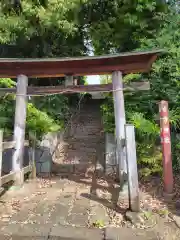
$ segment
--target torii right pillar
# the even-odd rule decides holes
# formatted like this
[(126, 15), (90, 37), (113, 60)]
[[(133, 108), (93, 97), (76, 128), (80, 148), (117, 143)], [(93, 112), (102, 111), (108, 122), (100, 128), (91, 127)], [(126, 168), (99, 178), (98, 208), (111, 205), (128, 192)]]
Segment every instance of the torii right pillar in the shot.
[(121, 184), (123, 185), (125, 180), (127, 179), (127, 169), (126, 158), (125, 139), (125, 126), (126, 122), (125, 113), (124, 99), (123, 88), (123, 81), (122, 74), (120, 71), (116, 71), (112, 73), (113, 95), (114, 99), (114, 110), (115, 114), (116, 138), (117, 150), (116, 154), (117, 162), (118, 169), (117, 170), (119, 179)]

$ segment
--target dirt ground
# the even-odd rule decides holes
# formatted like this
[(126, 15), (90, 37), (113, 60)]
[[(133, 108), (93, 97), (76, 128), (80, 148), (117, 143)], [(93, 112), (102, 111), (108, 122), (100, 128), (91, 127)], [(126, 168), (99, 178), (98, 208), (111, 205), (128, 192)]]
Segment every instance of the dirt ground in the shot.
[[(172, 240), (180, 238), (180, 230), (178, 226), (180, 213), (180, 204), (179, 199), (180, 181), (176, 177), (175, 186), (175, 195), (173, 200), (168, 202), (162, 197), (162, 185), (159, 178), (152, 178), (140, 183), (141, 208), (143, 209), (144, 220), (137, 224), (127, 220), (126, 213), (128, 207), (127, 195), (119, 194), (120, 188), (118, 184), (110, 177), (87, 177), (80, 175), (73, 175), (69, 177), (54, 176), (50, 179), (38, 179), (25, 182), (24, 186), (20, 188), (11, 187), (5, 194), (1, 196), (0, 203), (0, 223), (1, 235), (6, 238), (0, 237), (0, 239), (15, 239), (11, 237), (22, 233), (28, 229), (29, 239), (41, 239), (39, 238), (32, 238), (33, 235), (42, 236), (39, 231), (43, 232), (43, 239), (51, 239), (51, 233), (55, 232), (56, 227), (58, 227), (58, 231), (70, 228), (77, 229), (86, 229), (92, 233), (91, 239), (107, 239), (111, 240), (122, 239), (129, 239), (136, 236), (139, 239), (157, 239)], [(56, 239), (90, 239), (84, 236), (75, 238), (63, 235), (65, 237)], [(67, 230), (65, 234), (70, 234), (71, 230)]]

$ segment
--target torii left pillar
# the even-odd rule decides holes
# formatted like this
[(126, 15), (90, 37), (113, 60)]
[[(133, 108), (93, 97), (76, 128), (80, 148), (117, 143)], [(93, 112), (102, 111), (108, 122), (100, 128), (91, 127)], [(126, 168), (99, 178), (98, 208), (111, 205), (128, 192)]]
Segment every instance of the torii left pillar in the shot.
[(15, 118), (14, 131), (14, 135), (15, 147), (13, 155), (12, 164), (13, 171), (15, 175), (14, 179), (15, 185), (19, 186), (23, 185), (24, 181), (23, 162), (24, 149), (25, 131), (26, 122), (27, 102), (27, 92), (28, 80), (27, 76), (23, 75), (19, 75), (17, 79), (17, 84), (16, 101)]
[(117, 153), (117, 162), (119, 169), (119, 177), (120, 181), (124, 181), (125, 180), (124, 176), (127, 175), (126, 153), (125, 144), (125, 125), (126, 121), (125, 114), (124, 97), (123, 92), (123, 81), (122, 74), (120, 71), (116, 71), (112, 73), (113, 95), (114, 99), (115, 122), (116, 129), (116, 133)]

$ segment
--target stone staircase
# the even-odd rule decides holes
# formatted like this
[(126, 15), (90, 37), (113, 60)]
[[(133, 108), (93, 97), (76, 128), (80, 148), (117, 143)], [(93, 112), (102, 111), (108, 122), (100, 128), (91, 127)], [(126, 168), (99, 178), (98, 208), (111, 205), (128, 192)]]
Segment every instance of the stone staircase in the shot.
[(58, 145), (53, 163), (53, 172), (64, 173), (86, 173), (89, 169), (94, 168), (104, 168), (105, 157), (104, 156), (104, 135), (102, 131), (103, 130), (101, 118), (100, 108), (101, 100), (97, 99), (89, 99), (81, 102), (79, 113), (72, 117), (71, 122), (67, 130), (64, 135), (63, 139)]

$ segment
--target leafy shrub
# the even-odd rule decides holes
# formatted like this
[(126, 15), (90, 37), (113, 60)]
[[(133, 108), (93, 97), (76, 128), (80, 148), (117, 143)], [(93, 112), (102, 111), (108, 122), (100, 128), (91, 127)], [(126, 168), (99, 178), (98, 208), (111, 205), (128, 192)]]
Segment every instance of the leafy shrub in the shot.
[[(144, 114), (140, 112), (134, 112), (129, 109), (126, 113), (127, 122), (133, 124), (135, 127), (136, 140), (137, 152), (139, 171), (142, 176), (147, 176), (153, 174), (162, 174), (162, 155), (160, 147), (158, 142), (158, 138), (160, 133), (160, 129), (153, 119), (150, 120), (145, 118)], [(115, 128), (114, 111), (113, 101), (112, 96), (108, 96), (105, 102), (101, 105), (102, 116), (104, 127), (105, 132), (114, 133)]]
[(130, 113), (127, 113), (128, 122), (129, 122), (135, 126), (136, 132), (136, 139), (137, 151), (138, 163), (140, 170), (141, 175), (144, 176), (149, 176), (147, 175), (162, 173), (162, 156), (161, 149), (158, 143), (158, 138), (160, 133), (160, 129), (158, 125), (152, 120), (150, 120), (146, 119), (142, 113), (134, 112)]
[[(125, 95), (125, 101), (127, 105), (126, 114), (127, 122), (132, 124), (135, 126), (136, 140), (137, 153), (139, 170), (142, 176), (147, 176), (153, 174), (162, 174), (162, 154), (160, 142), (160, 128), (154, 119), (159, 119), (158, 113), (148, 119), (142, 112), (137, 112), (137, 108), (133, 111), (131, 103), (128, 102)], [(169, 110), (169, 114), (171, 130), (172, 159), (173, 168), (176, 172), (180, 170), (180, 138), (177, 133), (180, 128), (180, 108), (174, 108)], [(115, 128), (114, 113), (113, 99), (111, 95), (108, 95), (106, 101), (101, 105), (103, 124), (104, 122), (104, 131), (107, 132), (114, 133)], [(142, 105), (140, 109), (144, 107)]]
[(115, 126), (114, 111), (114, 107), (112, 103), (112, 97), (108, 96), (106, 99), (106, 100), (101, 106), (102, 118), (104, 129), (104, 131), (110, 133), (114, 133)]
[[(30, 132), (36, 132), (36, 136), (39, 140), (45, 134), (49, 132), (56, 131), (57, 131), (63, 128), (64, 124), (63, 117), (59, 117), (59, 115), (55, 115), (56, 111), (61, 114), (61, 110), (60, 106), (63, 105), (64, 111), (64, 113), (67, 108), (67, 104), (65, 100), (61, 104), (60, 100), (55, 102), (55, 98), (52, 106), (51, 104), (51, 109), (50, 109), (48, 104), (47, 103), (47, 99), (43, 99), (43, 102), (39, 101), (39, 103), (43, 103), (43, 110), (39, 110), (34, 104), (30, 103), (27, 104), (27, 108), (26, 129), (26, 135)], [(5, 137), (11, 136), (13, 131), (14, 125), (15, 101), (15, 95), (13, 94), (6, 94), (0, 98), (0, 109), (1, 113), (0, 120), (0, 128), (3, 128)], [(0, 87), (13, 87), (17, 84), (16, 83), (10, 79), (0, 79)], [(57, 109), (58, 106), (59, 110), (58, 112)], [(49, 111), (52, 110), (51, 112)]]
[(172, 160), (173, 168), (175, 172), (179, 172), (180, 170), (180, 139), (175, 132), (172, 132), (171, 137), (172, 154)]
[(27, 134), (29, 131), (36, 132), (36, 136), (39, 138), (40, 138), (45, 134), (49, 132), (52, 132), (60, 130), (62, 128), (63, 124), (60, 125), (56, 124), (54, 120), (45, 112), (39, 110), (31, 103), (29, 103), (27, 107), (27, 118), (26, 122), (27, 132), (26, 130)]
[(39, 109), (44, 112), (45, 112), (51, 117), (58, 123), (62, 124), (62, 120), (63, 121), (69, 117), (69, 110), (68, 103), (68, 99), (66, 96), (62, 95), (49, 95), (51, 96), (47, 96), (35, 97), (33, 99), (33, 104)]

